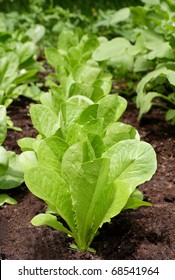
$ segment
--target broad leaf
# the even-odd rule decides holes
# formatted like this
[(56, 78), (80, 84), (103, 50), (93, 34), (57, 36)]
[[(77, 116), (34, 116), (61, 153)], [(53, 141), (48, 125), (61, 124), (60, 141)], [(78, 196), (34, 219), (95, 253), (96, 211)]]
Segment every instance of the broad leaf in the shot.
[(127, 103), (125, 99), (116, 95), (112, 94), (114, 95), (108, 95), (98, 101), (99, 106), (98, 113), (98, 117), (104, 119), (104, 127), (106, 127), (109, 123), (116, 122), (121, 116), (125, 110), (127, 105)]
[(115, 38), (110, 41), (104, 43), (98, 47), (95, 51), (93, 55), (93, 59), (97, 61), (102, 61), (115, 57), (119, 57), (123, 55), (131, 45), (129, 41), (124, 38), (120, 37), (116, 38)]
[(69, 188), (67, 184), (57, 173), (52, 170), (45, 167), (39, 166), (38, 167), (32, 168), (25, 173), (25, 180), (29, 188), (34, 194), (42, 199), (56, 211), (58, 215), (60, 215), (67, 223), (72, 231), (74, 230), (75, 226), (74, 222), (74, 218), (72, 210), (72, 202), (70, 193)]
[(38, 104), (34, 105), (33, 104), (30, 108), (30, 112), (31, 118), (35, 128), (37, 129), (39, 133), (45, 137), (48, 137), (54, 135), (60, 126), (60, 123), (58, 118), (53, 112), (51, 109), (44, 105)]

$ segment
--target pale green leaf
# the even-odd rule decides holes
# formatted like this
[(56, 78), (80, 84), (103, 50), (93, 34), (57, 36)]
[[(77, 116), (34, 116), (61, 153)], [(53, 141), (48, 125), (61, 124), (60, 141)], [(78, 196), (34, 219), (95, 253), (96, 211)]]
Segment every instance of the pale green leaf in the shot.
[(58, 137), (53, 136), (43, 140), (39, 145), (37, 155), (40, 166), (41, 165), (56, 171), (59, 173), (59, 172), (61, 168), (61, 164), (62, 158), (65, 152), (68, 148), (69, 147), (67, 143), (62, 139)]
[(97, 104), (91, 104), (93, 105), (89, 105), (87, 108), (86, 107), (80, 115), (79, 118), (78, 122), (81, 124), (85, 124), (85, 123), (97, 118), (98, 109), (99, 105)]
[(47, 137), (54, 135), (59, 128), (60, 126), (59, 118), (54, 113), (51, 109), (44, 105), (39, 104), (35, 104), (30, 107), (30, 113), (32, 121), (32, 122), (34, 126), (42, 136)]
[(38, 165), (38, 161), (36, 155), (34, 151), (26, 151), (22, 153), (19, 156), (19, 161), (21, 166), (24, 171), (25, 172), (33, 167)]
[[(21, 74), (17, 76), (18, 77), (14, 79), (13, 83), (17, 85), (21, 84), (22, 83), (26, 82), (26, 83), (31, 81), (36, 75), (38, 71), (37, 69), (32, 69), (34, 70), (26, 71), (26, 72)], [(25, 94), (26, 92), (26, 96), (27, 94), (29, 91), (29, 89), (27, 92), (27, 88)]]
[(93, 59), (97, 61), (103, 61), (117, 56), (118, 57), (122, 56), (127, 50), (131, 45), (129, 41), (127, 39), (120, 37), (116, 37), (118, 38), (115, 38), (110, 41), (104, 43), (99, 46), (95, 51), (93, 55)]
[(34, 144), (37, 140), (34, 138), (29, 137), (25, 137), (23, 138), (18, 140), (18, 144), (22, 151), (32, 151), (34, 150), (33, 146)]
[(17, 77), (18, 71), (19, 61), (17, 56), (15, 53), (9, 52), (2, 58), (0, 58), (0, 66), (1, 64), (0, 71), (0, 84), (2, 89), (4, 89)]
[(111, 95), (108, 95), (98, 101), (99, 106), (98, 113), (98, 117), (100, 118), (104, 118), (104, 127), (108, 125), (110, 123), (117, 121), (121, 116), (125, 110), (127, 105), (127, 103), (125, 99), (115, 94)]
[(87, 64), (77, 65), (75, 66), (72, 71), (74, 81), (81, 83), (88, 84), (93, 84), (96, 80), (101, 71), (101, 68), (96, 65), (89, 65), (86, 63)]
[(148, 202), (140, 200), (140, 199), (134, 197), (130, 197), (127, 202), (123, 209), (121, 210), (123, 211), (129, 209), (136, 209), (143, 206), (147, 207), (152, 206), (152, 204)]
[(0, 147), (0, 176), (4, 175), (8, 168), (8, 163), (9, 163), (7, 151), (1, 146)]
[(38, 215), (34, 217), (31, 221), (32, 225), (39, 226), (43, 226), (43, 225), (52, 227), (53, 228), (61, 231), (66, 233), (67, 234), (72, 235), (72, 232), (70, 231), (62, 225), (62, 223), (58, 221), (56, 216), (49, 214), (38, 214)]
[[(66, 180), (70, 186), (70, 190), (73, 204), (73, 208), (75, 213), (75, 217), (77, 229), (81, 244), (77, 244), (84, 250), (89, 242), (92, 232), (93, 219), (95, 214), (98, 210), (96, 207), (96, 203), (100, 196), (103, 191), (103, 189), (106, 185), (109, 171), (109, 159), (98, 159), (91, 162), (84, 163), (79, 165), (77, 160), (76, 166), (74, 166), (70, 169), (66, 162), (64, 160), (62, 165), (64, 176), (66, 173)], [(73, 157), (76, 155), (72, 155), (71, 160), (70, 158), (69, 164), (73, 163)], [(93, 231), (93, 236), (95, 234)]]
[(20, 165), (19, 160), (19, 156), (17, 155), (13, 152), (7, 151), (8, 163), (8, 167), (4, 174), (1, 176), (0, 177), (0, 188), (3, 189), (9, 189), (14, 188), (22, 184), (23, 180), (23, 171)]
[(130, 9), (128, 8), (123, 8), (119, 10), (113, 14), (110, 21), (110, 25), (118, 24), (120, 22), (125, 21), (129, 18), (130, 14)]
[(36, 167), (32, 168), (26, 172), (25, 177), (25, 181), (27, 185), (31, 192), (37, 196), (42, 199), (56, 211), (58, 215), (59, 215), (66, 221), (72, 231), (75, 227), (74, 222), (74, 218), (72, 210), (72, 202), (70, 194), (68, 185), (66, 183), (57, 173), (52, 170), (45, 167), (39, 166), (41, 167)]
[(28, 35), (30, 38), (34, 43), (38, 43), (42, 38), (45, 34), (45, 27), (43, 25), (37, 24), (33, 26), (27, 30), (26, 35)]
[(17, 52), (19, 59), (19, 64), (21, 64), (28, 60), (30, 58), (34, 56), (36, 49), (36, 47), (34, 43), (32, 42), (26, 42), (22, 44), (21, 45), (17, 51)]
[(64, 60), (62, 56), (56, 48), (46, 48), (45, 52), (46, 58), (49, 63), (50, 64), (54, 67), (56, 68), (60, 63), (63, 67), (64, 64), (64, 66), (66, 65)]
[(147, 113), (151, 108), (153, 103), (152, 104), (152, 100), (156, 97), (160, 97), (162, 95), (156, 92), (148, 92), (147, 94), (142, 96), (142, 98), (140, 97), (139, 109), (139, 113), (138, 120), (140, 120), (142, 118), (143, 114)]
[(146, 181), (150, 180), (152, 176), (156, 170), (156, 155), (154, 150), (151, 145), (145, 142), (137, 140), (124, 140), (126, 141), (121, 141), (116, 144), (107, 150), (103, 155), (104, 158), (110, 158), (111, 160), (110, 170), (109, 177), (111, 182), (114, 181), (117, 183), (117, 181), (127, 183), (129, 188), (132, 190), (131, 194), (137, 185), (141, 184)]
[(139, 135), (135, 128), (130, 125), (125, 124), (120, 122), (115, 122), (117, 123), (111, 123), (108, 127), (106, 131), (105, 135), (103, 139), (106, 150), (107, 149), (111, 147), (117, 143), (118, 142), (123, 140), (132, 139), (138, 139), (139, 141)]
[(17, 201), (9, 196), (10, 195), (4, 194), (0, 194), (0, 205), (1, 207), (4, 203), (13, 204), (11, 205), (16, 204), (17, 204)]

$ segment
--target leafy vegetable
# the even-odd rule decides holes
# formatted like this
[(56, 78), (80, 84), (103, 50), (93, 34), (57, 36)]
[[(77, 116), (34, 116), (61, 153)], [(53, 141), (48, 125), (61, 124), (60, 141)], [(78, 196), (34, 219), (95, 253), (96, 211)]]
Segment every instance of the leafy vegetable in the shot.
[[(23, 172), (21, 167), (19, 163), (19, 156), (17, 155), (13, 152), (7, 151), (1, 146), (0, 147), (0, 190), (6, 190), (17, 187), (17, 186), (21, 185), (24, 179), (23, 178)], [(6, 202), (13, 204), (15, 203), (15, 200), (11, 198), (6, 194), (4, 193), (0, 193), (0, 203), (1, 205)]]
[[(54, 67), (56, 71), (56, 75), (49, 75), (53, 80), (55, 79), (59, 81), (61, 85), (61, 89), (65, 98), (66, 99), (74, 95), (82, 95), (86, 96), (94, 101), (98, 100), (105, 95), (107, 95), (110, 91), (112, 83), (111, 81), (112, 77), (109, 72), (104, 72), (102, 67), (96, 62), (92, 59), (92, 55), (94, 51), (100, 43), (100, 39), (96, 36), (88, 34), (80, 35), (75, 32), (68, 31), (64, 31), (60, 34), (58, 44), (58, 48), (47, 48), (45, 53), (48, 62)], [(53, 87), (53, 84), (50, 86)]]
[[(136, 130), (130, 125), (122, 124), (119, 120), (126, 107), (126, 101), (122, 98), (116, 95), (109, 95), (102, 98), (96, 103), (83, 96), (74, 96), (61, 104), (56, 116), (52, 101), (47, 105), (33, 105), (30, 110), (31, 116), (35, 126), (44, 139), (33, 139), (29, 138), (20, 140), (19, 144), (24, 151), (20, 156), (20, 162), (23, 167), (25, 175), (25, 182), (32, 193), (44, 200), (52, 211), (50, 213), (40, 214), (32, 219), (32, 223), (37, 226), (44, 225), (48, 225), (52, 227), (63, 231), (73, 237), (79, 250), (84, 251), (89, 250), (89, 247), (97, 232), (98, 228), (125, 209), (132, 208), (136, 208), (140, 206), (149, 206), (149, 203), (142, 201), (143, 197), (136, 195), (135, 190), (138, 185), (150, 179), (156, 169), (156, 158), (154, 150), (150, 145), (139, 140), (139, 136)], [(64, 226), (57, 218), (58, 215), (65, 221)], [(52, 125), (47, 121), (52, 116)]]
[(34, 225), (48, 225), (65, 232), (73, 237), (80, 251), (87, 251), (99, 227), (121, 212), (125, 208), (136, 208), (142, 205), (151, 205), (138, 199), (130, 198), (136, 187), (140, 184), (150, 179), (156, 168), (156, 159), (154, 151), (150, 145), (138, 140), (124, 140), (119, 142), (108, 149), (98, 158), (94, 157), (97, 147), (91, 145), (92, 153), (87, 155), (85, 147), (89, 145), (87, 141), (74, 144), (70, 147), (58, 137), (53, 136), (42, 141), (39, 146), (37, 154), (38, 162), (36, 166), (29, 168), (25, 175), (25, 181), (30, 190), (37, 196), (44, 200), (54, 212), (65, 220), (66, 224), (64, 226), (53, 214), (40, 214), (31, 220)]
[[(170, 92), (169, 94), (165, 94), (164, 90), (162, 94), (161, 92), (165, 83), (165, 86), (167, 81), (172, 85), (172, 89), (174, 88), (175, 84), (175, 70), (170, 68), (169, 68), (168, 64), (166, 64), (159, 67), (155, 70), (149, 73), (138, 83), (136, 91), (137, 91), (137, 100), (136, 98), (138, 108), (140, 108), (139, 117), (139, 119), (141, 119), (142, 115), (148, 112), (151, 108), (153, 104), (155, 105), (159, 105), (160, 103), (159, 99), (161, 99), (166, 102), (169, 103), (169, 106), (175, 106), (175, 94)], [(168, 120), (172, 120), (172, 124), (174, 119), (173, 110), (170, 109), (167, 113), (166, 119)], [(151, 89), (152, 87), (157, 88), (157, 92), (152, 92)], [(153, 99), (157, 97), (159, 97), (158, 101), (153, 103)], [(147, 92), (147, 87), (150, 91)]]

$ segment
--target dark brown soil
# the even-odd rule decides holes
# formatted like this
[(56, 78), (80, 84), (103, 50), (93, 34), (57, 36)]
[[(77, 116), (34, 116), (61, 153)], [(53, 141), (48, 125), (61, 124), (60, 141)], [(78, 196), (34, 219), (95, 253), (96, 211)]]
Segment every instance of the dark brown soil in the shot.
[[(73, 241), (65, 234), (48, 227), (35, 227), (30, 224), (32, 217), (45, 210), (45, 204), (40, 200), (32, 195), (27, 189), (25, 185), (10, 192), (11, 195), (17, 199), (18, 204), (14, 206), (10, 205), (6, 205), (0, 208), (0, 233), (1, 241), (0, 248), (1, 258), (17, 260), (50, 259), (81, 259), (85, 260), (90, 259), (134, 259), (152, 259), (156, 260), (175, 259), (175, 157), (175, 129), (164, 121), (164, 112), (159, 109), (154, 109), (145, 117), (139, 126), (137, 122), (137, 111), (133, 105), (130, 103), (122, 120), (137, 127), (142, 139), (152, 144), (157, 153), (158, 163), (157, 173), (153, 177), (151, 181), (146, 183), (139, 188), (144, 192), (145, 199), (153, 203), (153, 207), (143, 207), (137, 210), (125, 211), (118, 216), (112, 219), (111, 224), (105, 224), (100, 231), (100, 233), (94, 240), (91, 247), (96, 248), (96, 254), (90, 253), (81, 253), (70, 249), (69, 246)], [(23, 98), (21, 102), (15, 102), (11, 107), (9, 113), (12, 117), (15, 124), (22, 128), (22, 132), (9, 131), (5, 146), (8, 150), (13, 150), (19, 153), (20, 151), (16, 144), (16, 140), (25, 136), (35, 136), (36, 132), (32, 127), (28, 113), (29, 101)]]

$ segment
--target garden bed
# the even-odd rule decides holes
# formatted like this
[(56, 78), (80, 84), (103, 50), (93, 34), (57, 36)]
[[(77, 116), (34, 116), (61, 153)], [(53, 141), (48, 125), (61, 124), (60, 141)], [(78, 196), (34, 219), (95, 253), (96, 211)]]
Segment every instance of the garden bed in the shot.
[[(91, 246), (96, 250), (96, 254), (90, 253), (81, 253), (68, 248), (72, 241), (66, 234), (47, 227), (35, 227), (30, 224), (30, 220), (37, 214), (45, 211), (46, 206), (43, 202), (28, 191), (24, 184), (19, 188), (9, 191), (9, 194), (18, 201), (18, 205), (5, 205), (0, 208), (0, 240), (1, 238), (0, 253), (2, 259), (24, 260), (45, 259), (130, 259), (175, 259), (175, 180), (174, 176), (175, 158), (175, 132), (173, 127), (164, 121), (164, 112), (159, 109), (154, 108), (142, 121), (140, 125), (137, 122), (137, 109), (130, 103), (122, 119), (123, 122), (131, 124), (138, 129), (141, 138), (151, 144), (154, 148), (157, 154), (158, 162), (158, 168), (156, 173), (151, 181), (140, 186), (146, 200), (153, 203), (152, 207), (143, 207), (137, 210), (128, 210), (113, 218), (110, 224), (106, 224), (100, 229), (100, 233), (94, 240)], [(5, 144), (5, 148), (19, 153), (20, 149), (17, 145), (16, 141), (24, 136), (32, 137), (36, 137), (36, 132), (33, 128), (28, 114), (29, 104), (29, 100), (23, 98), (21, 101), (15, 101), (10, 108), (9, 113), (15, 125), (22, 128), (22, 132), (17, 132), (9, 130)]]

